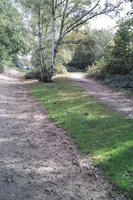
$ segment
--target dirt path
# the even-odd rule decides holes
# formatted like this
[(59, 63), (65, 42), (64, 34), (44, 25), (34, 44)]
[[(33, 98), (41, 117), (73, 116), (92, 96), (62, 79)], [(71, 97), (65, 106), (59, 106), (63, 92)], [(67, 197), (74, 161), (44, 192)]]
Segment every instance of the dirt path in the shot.
[(101, 84), (100, 83), (95, 81), (96, 80), (84, 78), (84, 75), (81, 73), (72, 73), (68, 75), (72, 80), (81, 86), (86, 89), (87, 92), (91, 95), (95, 97), (99, 100), (115, 110), (119, 112), (121, 112), (127, 117), (133, 119), (133, 99), (127, 98), (129, 97), (124, 96), (124, 94), (120, 92), (114, 92), (113, 90), (106, 86)]
[(101, 178), (97, 170), (93, 168), (89, 157), (82, 156), (76, 149), (70, 138), (62, 130), (58, 128), (48, 119), (46, 114), (41, 109), (37, 102), (27, 93), (27, 83), (25, 84), (20, 78), (20, 74), (15, 71), (11, 71), (11, 73), (7, 75), (0, 75), (0, 200), (108, 200), (115, 199), (120, 200), (125, 199), (120, 195), (116, 194), (116, 192), (111, 189), (111, 185)]

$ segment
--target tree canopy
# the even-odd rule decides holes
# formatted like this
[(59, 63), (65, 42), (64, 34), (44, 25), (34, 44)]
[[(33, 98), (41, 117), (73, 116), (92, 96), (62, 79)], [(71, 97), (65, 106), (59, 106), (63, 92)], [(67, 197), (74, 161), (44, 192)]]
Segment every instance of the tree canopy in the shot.
[(133, 18), (122, 21), (119, 25), (119, 28), (114, 38), (114, 44), (113, 44), (106, 49), (105, 56), (105, 63), (108, 73), (116, 74), (128, 74), (129, 72), (129, 71), (133, 70), (133, 31)]
[(38, 45), (40, 65), (40, 69), (41, 77), (42, 81), (47, 81), (51, 80), (52, 76), (56, 57), (59, 51), (60, 47), (63, 43), (66, 38), (72, 34), (72, 32), (78, 30), (90, 20), (97, 16), (105, 14), (115, 13), (116, 14), (118, 13), (121, 6), (124, 1), (123, 0), (119, 0), (113, 3), (109, 0), (105, 1), (98, 0), (90, 1), (86, 0), (82, 1), (78, 0), (41, 0), (37, 1), (33, 0), (19, 0), (19, 2), (23, 7), (25, 9), (30, 13), (32, 26), (30, 27), (34, 27), (34, 34), (36, 31), (36, 36), (38, 36)]
[(18, 11), (13, 5), (10, 0), (1, 0), (0, 3), (0, 60), (1, 70), (3, 67), (4, 63), (10, 61), (8, 60), (12, 60), (17, 53), (21, 51), (22, 52), (24, 53), (25, 52), (28, 50), (28, 46), (26, 40), (26, 29), (25, 29), (19, 14)]

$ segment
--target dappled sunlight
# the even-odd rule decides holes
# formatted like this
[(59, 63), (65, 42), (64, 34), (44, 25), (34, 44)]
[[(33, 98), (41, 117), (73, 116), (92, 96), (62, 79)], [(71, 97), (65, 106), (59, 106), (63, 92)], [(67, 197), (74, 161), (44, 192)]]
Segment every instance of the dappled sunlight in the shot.
[(65, 73), (67, 74), (56, 74), (53, 78), (53, 80), (64, 79), (65, 79), (69, 77), (69, 73)]
[[(96, 96), (85, 91), (75, 85), (71, 85), (70, 80), (62, 79), (58, 79), (52, 88), (50, 84), (45, 85), (45, 87), (39, 86), (34, 86), (32, 91), (33, 95), (37, 97), (41, 104), (47, 109), (50, 116), (59, 127), (62, 127), (69, 132), (71, 136), (74, 140), (76, 142), (77, 146), (83, 153), (88, 154), (90, 153), (92, 157), (95, 164), (99, 166), (103, 169), (103, 173), (108, 177), (112, 177), (112, 181), (121, 187), (120, 183), (116, 180), (127, 180), (123, 178), (123, 173), (126, 174), (127, 168), (127, 164), (129, 168), (133, 166), (132, 152), (133, 144), (133, 129), (132, 120), (125, 119), (121, 113), (113, 112), (111, 108), (105, 106), (105, 102), (98, 102)], [(110, 98), (110, 94), (104, 94), (100, 91), (102, 98)], [(83, 160), (79, 160), (80, 165), (85, 168), (86, 164)], [(125, 156), (127, 157), (125, 163), (124, 160)]]
[(18, 71), (13, 69), (11, 69), (6, 72), (2, 74), (0, 74), (0, 78), (1, 84), (6, 84), (10, 85), (8, 84), (15, 85), (22, 85), (24, 84), (31, 85), (39, 81), (35, 80), (24, 80), (24, 73)]
[(0, 77), (1, 81), (6, 81), (7, 83), (11, 81), (11, 82), (15, 80), (17, 79), (15, 79), (10, 77), (5, 75), (6, 74), (0, 74)]
[(129, 118), (132, 119), (133, 117), (133, 104), (132, 99), (127, 98), (123, 93), (119, 92), (115, 92), (106, 86), (99, 83), (92, 79), (88, 79), (83, 76), (78, 76), (75, 78), (76, 75), (72, 76), (70, 76), (73, 81), (74, 82), (80, 86), (85, 89), (88, 94), (95, 97), (98, 101), (103, 103), (115, 110), (124, 114)]
[[(14, 74), (14, 78), (12, 75), (11, 76), (7, 76), (6, 72), (5, 74), (0, 74), (0, 77), (1, 83), (6, 84), (15, 84), (19, 83), (20, 85), (20, 82), (19, 77), (18, 79), (16, 72), (17, 74), (17, 71), (15, 70), (11, 72), (13, 73), (12, 74)], [(20, 72), (18, 72), (18, 73), (19, 73)], [(22, 74), (21, 75), (22, 77)]]
[(81, 79), (85, 77), (85, 74), (80, 72), (77, 72), (73, 73), (69, 73), (68, 77), (72, 78), (73, 79), (78, 79), (76, 80)]
[(101, 161), (105, 162), (116, 157), (125, 152), (130, 148), (133, 148), (133, 141), (127, 140), (129, 141), (124, 142), (124, 141), (119, 144), (119, 143), (112, 148), (113, 147), (102, 147), (104, 148), (100, 150), (96, 150), (94, 153), (94, 154), (93, 158), (97, 160), (97, 162), (101, 162)]
[[(6, 97), (6, 95), (4, 94), (0, 94), (0, 103), (4, 103), (2, 102), (7, 103), (8, 103), (12, 102), (12, 104), (14, 100), (13, 97), (9, 96), (7, 100)], [(4, 93), (6, 92), (5, 90)]]
[[(91, 157), (87, 155), (90, 153), (97, 164), (102, 166), (107, 165), (113, 160), (117, 159), (128, 152), (128, 147), (132, 148), (132, 144), (128, 145), (128, 140), (133, 136), (128, 134), (127, 140), (125, 137), (127, 130), (132, 129), (131, 122), (127, 122), (121, 117), (114, 113), (103, 105), (102, 103), (98, 104), (95, 98), (89, 97), (87, 93), (75, 86), (71, 87), (71, 83), (63, 79), (64, 83), (60, 86), (60, 82), (55, 82), (51, 88), (51, 84), (35, 84), (25, 83), (15, 86), (14, 83), (6, 84), (0, 85), (2, 95), (0, 98), (1, 102), (0, 115), (0, 131), (1, 135), (0, 140), (0, 160), (1, 164), (0, 168), (2, 173), (2, 188), (9, 183), (12, 185), (16, 184), (26, 192), (27, 187), (33, 188), (37, 187), (46, 189), (55, 187), (55, 191), (59, 188), (61, 189), (65, 187), (67, 192), (73, 191), (77, 193), (78, 184), (82, 184), (79, 192), (85, 194), (90, 188), (94, 188), (94, 192), (100, 187), (99, 191), (105, 191), (103, 183), (103, 179), (99, 177), (98, 181), (100, 181), (97, 187), (96, 173), (92, 165)], [(56, 122), (57, 127), (49, 120), (47, 115), (40, 108), (34, 98), (30, 98), (24, 87), (27, 86), (32, 86), (33, 90), (32, 92), (49, 113), (50, 117)], [(81, 156), (74, 145), (72, 141), (60, 127), (62, 127), (70, 133), (77, 146), (84, 153), (88, 156)], [(122, 168), (126, 175), (126, 166), (121, 164)], [(116, 172), (119, 170), (116, 167)], [(47, 195), (43, 193), (46, 197), (47, 200)], [(119, 121), (121, 118), (122, 122)], [(114, 144), (112, 145), (112, 140)]]
[(29, 80), (24, 80), (23, 82), (28, 85), (32, 85), (33, 84), (38, 83), (38, 80), (32, 79), (34, 80), (31, 79)]
[(15, 139), (13, 138), (1, 138), (0, 136), (0, 143), (6, 143), (11, 142)]

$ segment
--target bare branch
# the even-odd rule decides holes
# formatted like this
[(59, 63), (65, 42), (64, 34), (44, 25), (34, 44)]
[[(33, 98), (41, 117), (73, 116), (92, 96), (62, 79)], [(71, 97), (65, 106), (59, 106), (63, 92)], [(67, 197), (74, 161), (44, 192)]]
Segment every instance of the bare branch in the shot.
[[(75, 24), (79, 22), (88, 15), (94, 10), (95, 10), (95, 9), (99, 4), (101, 0), (96, 1), (98, 2), (92, 7), (94, 8), (92, 8), (78, 19), (69, 25), (70, 26), (66, 28), (68, 29), (74, 25)], [(73, 20), (72, 19), (72, 21), (73, 21)]]
[(73, 8), (72, 6), (72, 9), (67, 13), (66, 14), (66, 18), (73, 12), (76, 10), (77, 6), (76, 4)]
[(65, 6), (63, 12), (61, 21), (61, 25), (59, 37), (61, 37), (63, 31), (65, 18), (66, 12), (66, 11), (68, 4), (69, 0), (66, 0)]
[[(56, 9), (66, 1), (67, 0), (63, 0), (60, 2), (55, 4), (55, 7)], [(56, 0), (56, 2), (57, 2), (57, 1)]]
[(77, 21), (74, 23), (72, 24), (74, 25), (70, 26), (67, 28), (66, 29), (62, 35), (62, 38), (64, 38), (64, 36), (74, 30), (78, 27), (80, 26), (89, 20), (97, 16), (105, 14), (112, 12), (121, 5), (122, 2), (119, 3), (119, 4), (115, 6), (111, 9), (108, 9), (108, 11), (106, 5), (105, 8), (101, 11), (99, 13), (95, 13), (91, 16), (88, 16), (86, 19), (78, 21), (80, 23), (77, 23)]

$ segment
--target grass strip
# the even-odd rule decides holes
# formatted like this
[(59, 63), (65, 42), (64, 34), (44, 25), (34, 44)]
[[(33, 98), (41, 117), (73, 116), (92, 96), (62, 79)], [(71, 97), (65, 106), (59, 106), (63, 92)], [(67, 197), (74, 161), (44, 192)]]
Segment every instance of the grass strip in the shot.
[(103, 104), (98, 102), (95, 98), (88, 95), (87, 92), (82, 89), (74, 84), (66, 78), (59, 78), (54, 80), (54, 83), (37, 84), (32, 87), (32, 93), (37, 99), (44, 107), (48, 111), (49, 117), (61, 127), (67, 130), (71, 137), (73, 138), (81, 152), (85, 154), (91, 154), (95, 166), (99, 167), (102, 171), (104, 176), (106, 177), (120, 189), (131, 199), (133, 199), (133, 120), (126, 119), (121, 115), (113, 111)]

